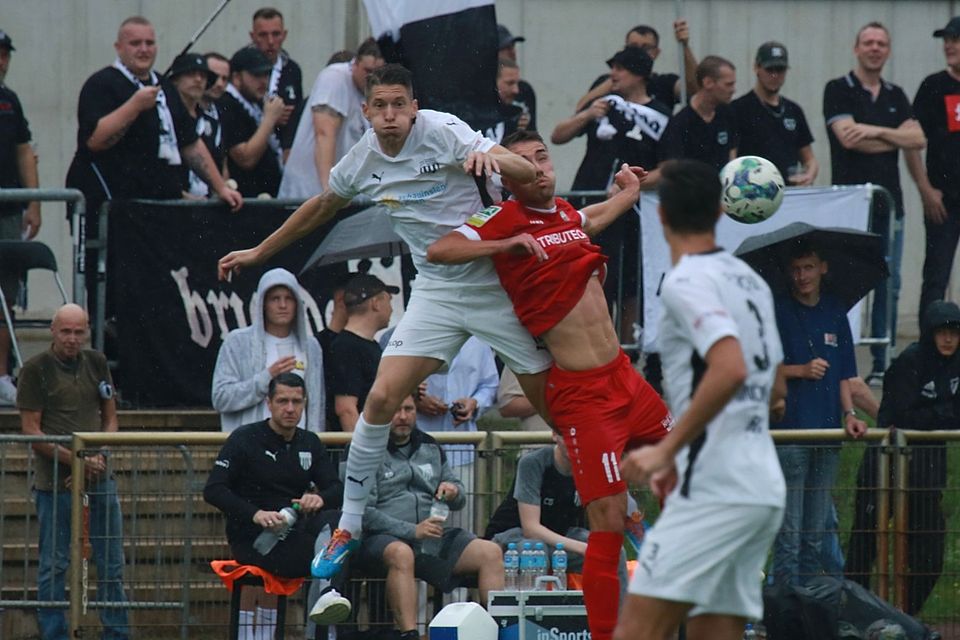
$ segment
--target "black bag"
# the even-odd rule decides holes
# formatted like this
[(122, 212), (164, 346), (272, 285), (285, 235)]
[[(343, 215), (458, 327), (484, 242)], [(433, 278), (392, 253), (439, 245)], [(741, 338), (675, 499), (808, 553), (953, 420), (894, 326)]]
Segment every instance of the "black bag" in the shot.
[(933, 640), (940, 637), (914, 618), (904, 613), (853, 581), (821, 576), (810, 580), (804, 586), (794, 587), (779, 585), (764, 588), (764, 621), (770, 640), (804, 640), (814, 638), (821, 640), (837, 640), (841, 637), (839, 631), (841, 624), (848, 629), (853, 626), (866, 638), (869, 625), (881, 620), (901, 626), (908, 640)]

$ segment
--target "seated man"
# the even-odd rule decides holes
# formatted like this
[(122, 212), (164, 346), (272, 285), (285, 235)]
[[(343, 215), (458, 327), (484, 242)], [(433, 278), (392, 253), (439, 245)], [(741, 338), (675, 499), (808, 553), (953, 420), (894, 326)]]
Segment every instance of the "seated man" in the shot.
[[(286, 372), (274, 377), (268, 385), (267, 404), (271, 414), (269, 419), (245, 425), (232, 432), (217, 457), (204, 490), (204, 499), (227, 515), (226, 533), (234, 559), (241, 564), (257, 566), (277, 576), (291, 578), (309, 576), (316, 542), (322, 531), (326, 534), (321, 544), (328, 540), (331, 523), (335, 524), (341, 513), (336, 509), (342, 502), (343, 488), (334, 465), (316, 434), (297, 427), (307, 400), (304, 379), (294, 373)], [(343, 621), (350, 613), (350, 602), (333, 589), (328, 589), (317, 601), (310, 614), (310, 619), (317, 624), (330, 624)], [(263, 553), (255, 548), (255, 541), (265, 530), (277, 534), (275, 546)], [(281, 509), (299, 504), (299, 517), (289, 530)], [(252, 615), (241, 619), (241, 627), (250, 627)], [(273, 637), (271, 632), (257, 637)]]
[[(471, 532), (457, 528), (445, 528), (442, 520), (430, 517), (431, 505), (435, 497), (446, 501), (452, 510), (462, 509), (465, 503), (462, 485), (450, 469), (442, 449), (431, 436), (415, 427), (416, 407), (412, 396), (407, 396), (391, 421), (387, 456), (377, 474), (363, 518), (363, 537), (358, 557), (361, 564), (375, 571), (386, 567), (387, 600), (393, 612), (401, 640), (417, 640), (417, 591), (413, 578), (421, 579), (446, 592), (460, 586), (460, 576), (477, 574), (481, 603), (486, 603), (488, 591), (502, 589), (504, 585), (504, 571), (501, 551), (495, 543), (479, 539)], [(440, 539), (438, 552), (434, 556), (424, 551), (424, 542), (429, 539)]]
[[(586, 526), (584, 508), (576, 489), (572, 475), (572, 467), (562, 436), (553, 433), (554, 445), (529, 452), (519, 459), (513, 485), (508, 494), (492, 515), (484, 533), (484, 538), (491, 539), (503, 548), (512, 541), (519, 545), (526, 541), (546, 543), (550, 555), (559, 542), (568, 553), (568, 570), (573, 573), (582, 573), (589, 532)], [(625, 556), (621, 555), (619, 576), (622, 590), (626, 589)], [(636, 510), (636, 505), (632, 503), (630, 511)]]

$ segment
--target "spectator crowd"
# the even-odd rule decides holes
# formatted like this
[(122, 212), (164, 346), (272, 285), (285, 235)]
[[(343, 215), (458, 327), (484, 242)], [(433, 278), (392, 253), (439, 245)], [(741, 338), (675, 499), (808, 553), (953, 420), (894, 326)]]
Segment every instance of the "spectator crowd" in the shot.
[[(905, 209), (898, 165), (901, 153), (922, 200), (927, 243), (920, 300), (921, 336), (888, 365), (884, 346), (874, 346), (870, 370), (859, 375), (845, 307), (829, 292), (830, 258), (814, 243), (798, 243), (783, 263), (785, 293), (775, 301), (788, 396), (778, 429), (838, 428), (857, 439), (867, 431), (866, 415), (882, 428), (960, 429), (960, 308), (944, 300), (960, 233), (960, 22), (959, 16), (932, 34), (942, 40), (946, 68), (925, 78), (913, 100), (882, 74), (891, 52), (891, 31), (872, 21), (853, 34), (853, 69), (827, 83), (822, 98), (833, 185), (874, 183), (888, 189), (893, 200), (874, 199), (869, 225), (885, 242), (892, 286), (874, 291), (871, 334), (895, 338), (900, 279)], [(156, 72), (157, 34), (148, 19), (134, 15), (118, 25), (115, 62), (88, 77), (79, 95), (77, 147), (65, 184), (83, 191), (89, 212), (112, 198), (219, 199), (236, 211), (247, 197), (310, 198), (330, 187), (331, 171), (370, 127), (365, 99), (368, 78), (386, 63), (376, 40), (333, 55), (305, 95), (301, 69), (283, 47), (287, 34), (281, 12), (268, 6), (253, 13), (249, 43), (233, 53), (182, 53), (164, 76)], [(355, 273), (335, 286), (333, 320), (316, 336), (309, 325), (297, 277), (282, 268), (263, 273), (251, 307), (251, 324), (225, 336), (213, 375), (211, 400), (228, 435), (203, 495), (227, 516), (227, 538), (236, 559), (285, 577), (307, 576), (311, 559), (338, 519), (344, 482), (315, 433), (354, 430), (376, 377), (397, 288), (368, 273)], [(478, 418), (489, 408), (547, 429), (510, 369), (496, 362), (490, 346), (472, 337), (445, 371), (428, 376), (391, 419), (386, 459), (376, 474), (353, 570), (385, 575), (387, 596), (401, 638), (417, 637), (415, 576), (446, 592), (470, 584), (482, 594), (503, 588), (502, 548), (527, 539), (565, 547), (575, 573), (584, 563), (588, 537), (586, 512), (575, 487), (564, 441), (522, 457), (513, 485), (481, 538), (473, 531), (474, 451), (469, 445), (439, 445), (429, 432), (476, 432)], [(768, 157), (791, 186), (812, 186), (821, 172), (804, 108), (781, 93), (792, 66), (786, 44), (770, 40), (757, 46), (751, 90), (734, 100), (737, 68), (718, 55), (694, 56), (687, 21), (677, 20), (672, 31), (683, 52), (683, 75), (660, 69), (660, 33), (645, 24), (629, 29), (622, 47), (612, 45), (607, 68), (547, 137), (556, 146), (586, 135), (586, 152), (571, 184), (574, 190), (620, 191), (617, 174), (623, 164), (647, 169), (639, 189), (657, 189), (665, 161), (696, 159), (719, 169), (740, 155)], [(771, 576), (782, 584), (800, 584), (816, 575), (844, 573), (867, 584), (876, 553), (868, 532), (875, 528), (877, 450), (870, 446), (860, 466), (854, 529), (844, 557), (831, 490), (838, 474), (839, 445), (778, 447), (788, 497), (784, 521), (774, 543)], [(82, 347), (94, 309), (66, 305), (53, 318), (51, 348), (23, 365), (14, 386), (8, 329), (0, 327), (0, 404), (17, 405), (26, 435), (117, 429), (113, 383), (103, 355)], [(923, 489), (911, 503), (907, 611), (917, 615), (935, 586), (944, 562), (944, 514), (939, 498), (947, 485), (945, 442), (928, 442), (910, 459), (909, 484)], [(63, 600), (69, 539), (51, 529), (51, 512), (69, 513), (68, 478), (54, 478), (50, 460), (69, 461), (69, 452), (55, 445), (34, 444), (41, 558), (39, 599)], [(24, 107), (3, 80), (15, 49), (10, 35), (0, 30), (0, 188), (38, 187), (37, 164)], [(537, 97), (517, 61), (516, 45), (525, 39), (498, 25), (497, 122), (482, 134), (497, 144), (538, 129)], [(609, 302), (622, 293), (621, 313), (637, 290), (639, 216), (627, 213), (601, 232), (594, 241), (623, 268), (609, 273), (603, 287)], [(101, 488), (91, 506), (91, 531), (120, 529), (116, 487), (100, 455), (86, 458), (87, 479)], [(0, 239), (32, 239), (41, 227), (40, 204), (0, 204)], [(122, 549), (103, 543), (93, 548), (104, 600), (123, 602)], [(351, 613), (341, 580), (313, 590), (310, 619), (318, 625), (337, 623)], [(275, 623), (276, 600), (250, 588), (241, 612), (245, 638), (265, 637)], [(289, 534), (266, 556), (253, 548), (261, 532), (283, 528), (281, 509), (292, 504), (303, 513)], [(65, 620), (56, 609), (40, 609), (43, 638), (66, 638)], [(101, 621), (118, 639), (127, 637), (127, 612), (120, 607), (103, 610)], [(634, 502), (618, 529), (638, 548), (643, 533)], [(0, 286), (11, 309), (21, 283), (0, 273)], [(443, 521), (430, 513), (436, 499), (463, 514)], [(659, 389), (658, 353), (645, 354), (650, 384)], [(97, 216), (89, 216), (83, 233), (95, 237)], [(87, 260), (88, 282), (96, 280), (96, 261)], [(883, 386), (879, 407), (869, 385)], [(626, 588), (623, 558), (617, 579)], [(638, 320), (627, 315), (620, 330)]]

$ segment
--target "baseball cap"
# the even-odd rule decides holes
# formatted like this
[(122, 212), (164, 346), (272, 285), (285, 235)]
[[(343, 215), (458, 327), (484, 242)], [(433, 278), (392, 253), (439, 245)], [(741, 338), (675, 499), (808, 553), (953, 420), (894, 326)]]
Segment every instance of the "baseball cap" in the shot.
[(5, 48), (9, 51), (15, 51), (15, 47), (12, 45), (12, 40), (9, 34), (2, 30), (0, 30), (0, 48)]
[(255, 47), (244, 47), (237, 51), (232, 57), (230, 61), (231, 72), (246, 71), (254, 75), (265, 75), (271, 72), (273, 65), (266, 56), (265, 54)]
[(210, 70), (203, 56), (199, 54), (186, 53), (180, 55), (175, 58), (171, 66), (169, 77), (173, 78), (184, 73), (195, 71), (203, 71), (207, 77), (207, 88), (213, 85), (217, 78), (217, 74)]
[(367, 274), (359, 274), (354, 277), (348, 282), (344, 288), (344, 301), (347, 307), (356, 306), (384, 291), (394, 294), (400, 293), (399, 287), (387, 285), (381, 280), (375, 276)]
[(606, 61), (606, 64), (611, 67), (616, 64), (622, 67), (631, 73), (646, 78), (650, 76), (653, 65), (653, 60), (647, 52), (642, 47), (626, 47), (619, 51)]
[(933, 37), (938, 38), (946, 36), (956, 37), (960, 36), (960, 16), (958, 16), (950, 19), (945, 27), (937, 30), (933, 33)]
[(501, 24), (497, 24), (498, 36), (498, 48), (503, 49), (511, 46), (517, 42), (524, 42), (525, 38), (522, 36), (513, 36), (509, 29), (505, 26)]
[(755, 61), (757, 65), (764, 69), (781, 68), (789, 68), (787, 49), (782, 43), (771, 41), (763, 44), (758, 48)]

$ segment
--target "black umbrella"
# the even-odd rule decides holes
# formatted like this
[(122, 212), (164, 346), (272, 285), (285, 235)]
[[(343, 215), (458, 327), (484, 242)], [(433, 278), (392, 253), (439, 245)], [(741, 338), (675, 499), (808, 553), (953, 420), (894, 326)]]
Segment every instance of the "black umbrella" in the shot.
[(789, 292), (789, 279), (786, 269), (792, 247), (802, 241), (809, 241), (829, 264), (829, 270), (823, 281), (823, 288), (840, 299), (848, 310), (889, 276), (885, 258), (886, 250), (881, 235), (847, 228), (820, 228), (801, 222), (795, 222), (774, 231), (747, 238), (734, 253), (746, 262), (766, 280), (775, 294)]
[(390, 223), (388, 210), (382, 206), (373, 206), (338, 222), (327, 235), (303, 267), (301, 274), (313, 267), (332, 264), (352, 259), (390, 257), (410, 253), (408, 246), (393, 229)]

